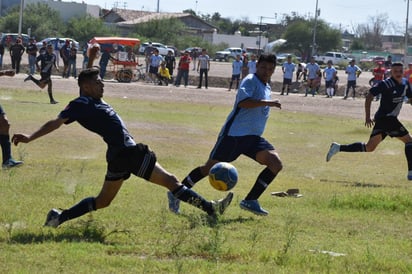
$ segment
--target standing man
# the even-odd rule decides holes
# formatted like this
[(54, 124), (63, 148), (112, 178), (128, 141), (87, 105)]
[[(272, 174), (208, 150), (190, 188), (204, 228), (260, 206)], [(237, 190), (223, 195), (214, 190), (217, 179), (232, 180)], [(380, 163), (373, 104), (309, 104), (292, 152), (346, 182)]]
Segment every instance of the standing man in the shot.
[(181, 56), (178, 65), (178, 73), (176, 78), (175, 85), (177, 87), (179, 87), (181, 82), (181, 78), (183, 77), (184, 81), (184, 86), (187, 87), (188, 83), (189, 70), (191, 59), (191, 58), (189, 55), (189, 51), (185, 51), (183, 56)]
[(310, 63), (306, 65), (305, 70), (305, 74), (307, 75), (307, 79), (305, 96), (307, 96), (308, 93), (311, 92), (312, 96), (315, 96), (315, 94), (317, 86), (317, 78), (320, 72), (320, 68), (318, 64), (315, 62), (315, 58), (311, 56)]
[(66, 78), (70, 78), (70, 74), (72, 74), (73, 78), (77, 79), (77, 71), (76, 67), (77, 67), (76, 61), (77, 53), (77, 49), (73, 44), (70, 48), (70, 53), (68, 59), (68, 66), (67, 71)]
[(154, 47), (152, 46), (152, 42), (149, 42), (145, 49), (144, 48), (145, 59), (146, 69), (146, 73), (149, 73), (150, 59), (153, 53)]
[(106, 156), (107, 168), (104, 182), (100, 192), (96, 197), (89, 197), (84, 199), (77, 204), (66, 210), (60, 211), (54, 208), (48, 213), (45, 224), (46, 226), (57, 227), (65, 222), (83, 215), (89, 212), (108, 207), (119, 191), (124, 181), (128, 179), (132, 174), (158, 185), (165, 187), (171, 191), (176, 198), (186, 202), (202, 210), (211, 216), (223, 213), (231, 201), (234, 193), (229, 193), (225, 199), (209, 202), (195, 192), (180, 184), (176, 177), (164, 169), (157, 161), (155, 153), (146, 145), (141, 143), (137, 144), (129, 133), (122, 120), (112, 107), (102, 100), (104, 84), (99, 77), (99, 70), (94, 68), (84, 70), (79, 74), (78, 83), (80, 90), (80, 97), (75, 99), (54, 119), (47, 122), (31, 135), (15, 134), (12, 139), (13, 144), (28, 143), (58, 129), (63, 124), (69, 124), (76, 121), (89, 131), (99, 134), (108, 145)]
[(12, 63), (12, 69), (14, 69), (17, 75), (19, 72), (20, 68), (21, 58), (25, 51), (25, 50), (24, 46), (23, 46), (20, 38), (16, 38), (16, 43), (12, 45), (9, 49)]
[(389, 55), (388, 54), (387, 59), (384, 64), (385, 69), (387, 70), (391, 69), (392, 63), (392, 57), (393, 56)]
[(32, 75), (35, 73), (36, 67), (35, 65), (38, 49), (35, 43), (33, 38), (29, 38), (29, 43), (26, 49), (26, 51), (28, 55), (29, 70), (29, 74)]
[[(254, 185), (248, 194), (240, 203), (241, 208), (258, 215), (266, 215), (269, 213), (259, 205), (258, 199), (268, 186), (275, 178), (282, 168), (282, 163), (274, 147), (266, 140), (262, 136), (264, 131), (271, 107), (281, 108), (279, 101), (271, 99), (271, 89), (269, 82), (276, 66), (276, 56), (261, 54), (257, 64), (257, 70), (255, 74), (250, 74), (243, 80), (241, 85), (237, 92), (235, 103), (233, 109), (222, 128), (217, 141), (206, 163), (192, 170), (182, 183), (188, 188), (192, 188), (195, 184), (208, 175), (210, 169), (216, 162), (231, 162), (237, 159), (242, 154), (247, 156), (265, 167), (263, 171), (259, 174)], [(179, 212), (179, 203), (169, 191), (168, 195), (170, 211)]]
[(332, 60), (328, 60), (327, 64), (327, 68), (324, 69), (323, 74), (323, 78), (325, 79), (326, 93), (327, 94), (326, 97), (328, 98), (332, 98), (334, 95), (335, 89), (335, 85), (337, 73), (337, 70), (332, 66), (333, 64)]
[(254, 54), (251, 55), (251, 60), (249, 60), (248, 65), (249, 74), (253, 74), (256, 73), (256, 55)]
[(207, 54), (206, 49), (202, 49), (202, 51), (199, 57), (197, 58), (199, 59), (198, 62), (197, 70), (199, 73), (199, 84), (197, 88), (200, 89), (202, 85), (203, 75), (205, 76), (205, 87), (207, 90), (208, 86), (208, 73), (210, 69), (210, 59), (208, 55)]
[[(59, 103), (53, 98), (52, 89), (52, 82), (51, 77), (52, 69), (54, 66), (58, 72), (59, 70), (56, 64), (56, 56), (53, 52), (53, 45), (48, 44), (46, 53), (38, 55), (36, 62), (36, 66), (40, 73), (41, 79), (39, 80), (36, 79), (31, 75), (24, 79), (24, 82), (31, 80), (42, 89), (46, 86), (48, 86), (48, 93), (51, 105)], [(39, 61), (41, 65), (39, 67)]]
[[(160, 65), (163, 60), (163, 58), (160, 54), (159, 56), (159, 50), (156, 48), (155, 48), (151, 57), (150, 56), (150, 61), (149, 76), (153, 81), (158, 78), (159, 78), (158, 72)], [(159, 84), (161, 85), (161, 81)]]
[[(370, 89), (365, 101), (365, 126), (369, 127), (373, 127), (370, 137), (367, 143), (358, 142), (346, 145), (341, 145), (337, 143), (332, 143), (325, 160), (328, 161), (338, 152), (373, 152), (379, 144), (388, 136), (397, 138), (405, 144), (405, 153), (408, 165), (408, 170), (407, 179), (412, 181), (412, 138), (407, 129), (402, 125), (398, 119), (399, 114), (403, 104), (405, 96), (409, 98), (408, 103), (411, 103), (412, 93), (410, 85), (403, 78), (403, 63), (393, 63), (391, 71), (391, 77), (382, 81)], [(381, 94), (380, 105), (373, 119), (370, 117), (371, 105), (374, 97)]]
[(0, 41), (0, 69), (2, 69), (3, 61), (4, 54), (5, 50), (3, 43)]
[(282, 90), (280, 95), (284, 95), (284, 91), (286, 87), (287, 92), (286, 95), (288, 95), (290, 91), (290, 89), (292, 82), (293, 74), (295, 70), (295, 65), (296, 64), (292, 63), (292, 56), (290, 55), (287, 56), (287, 61), (283, 63), (282, 67), (283, 77), (283, 83)]
[(65, 42), (65, 44), (61, 47), (60, 52), (60, 56), (63, 60), (64, 67), (63, 70), (62, 74), (62, 78), (68, 78), (68, 74), (67, 72), (69, 64), (70, 50), (70, 40), (66, 39)]
[(240, 77), (243, 63), (242, 62), (240, 57), (242, 56), (238, 55), (237, 55), (235, 60), (233, 61), (232, 66), (232, 74), (230, 83), (228, 91), (231, 91), (232, 87), (234, 81), (236, 81), (236, 91), (239, 87)]
[(173, 73), (176, 66), (176, 61), (175, 56), (174, 56), (172, 51), (170, 49), (164, 59), (166, 68), (168, 68), (169, 73), (171, 77), (171, 81), (173, 81)]
[(345, 72), (348, 76), (347, 77), (347, 87), (344, 96), (343, 100), (344, 99), (346, 100), (349, 94), (349, 89), (352, 88), (353, 92), (353, 97), (351, 98), (355, 99), (356, 91), (356, 81), (362, 71), (361, 70), (356, 64), (355, 66), (355, 59), (352, 59), (346, 69)]

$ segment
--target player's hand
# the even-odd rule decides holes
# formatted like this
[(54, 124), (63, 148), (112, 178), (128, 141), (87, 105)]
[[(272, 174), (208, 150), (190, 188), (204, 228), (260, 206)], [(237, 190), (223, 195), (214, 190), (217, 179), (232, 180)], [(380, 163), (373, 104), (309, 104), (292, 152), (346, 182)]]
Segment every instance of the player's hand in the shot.
[(18, 143), (28, 143), (30, 140), (28, 135), (22, 134), (14, 134), (12, 138), (12, 141), (17, 147)]
[(271, 104), (270, 106), (276, 107), (280, 109), (281, 109), (281, 104), (279, 100), (274, 100)]
[(370, 118), (366, 118), (365, 121), (365, 126), (369, 128), (373, 126), (374, 125), (374, 121)]

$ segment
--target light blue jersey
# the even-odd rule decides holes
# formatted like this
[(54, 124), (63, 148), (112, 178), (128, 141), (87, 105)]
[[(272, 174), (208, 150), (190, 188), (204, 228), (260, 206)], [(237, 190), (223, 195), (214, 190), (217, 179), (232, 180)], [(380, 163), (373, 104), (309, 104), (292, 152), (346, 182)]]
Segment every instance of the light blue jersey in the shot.
[(237, 60), (233, 61), (232, 66), (232, 75), (239, 75), (241, 74), (241, 70), (243, 65), (243, 62), (239, 60), (240, 61)]
[(357, 78), (356, 72), (362, 70), (356, 65), (352, 65), (354, 66), (349, 65), (346, 69), (346, 73), (348, 74), (347, 80), (350, 81), (355, 81)]
[(338, 71), (332, 66), (332, 67), (328, 68), (330, 67), (325, 68), (324, 71), (325, 77), (325, 81), (330, 81), (334, 80), (335, 73)]
[(256, 60), (250, 60), (248, 63), (248, 65), (249, 73), (254, 74), (256, 71), (256, 64), (257, 64)]
[(320, 69), (319, 65), (316, 63), (310, 63), (306, 65), (307, 75), (308, 79), (314, 79), (318, 76), (317, 73)]
[(282, 69), (284, 73), (284, 78), (288, 79), (292, 79), (293, 77), (293, 73), (295, 69), (295, 64), (286, 62), (284, 62), (282, 68)]
[(161, 62), (163, 61), (163, 57), (161, 55), (157, 55), (153, 54), (150, 59), (150, 66), (157, 67), (159, 67)]
[(269, 106), (265, 106), (253, 108), (242, 108), (238, 107), (239, 103), (247, 99), (264, 100), (271, 100), (271, 88), (269, 84), (263, 82), (254, 74), (249, 74), (243, 80), (238, 90), (233, 110), (229, 115), (219, 135), (240, 136), (255, 135), (260, 136), (263, 134), (269, 114), (270, 108)]

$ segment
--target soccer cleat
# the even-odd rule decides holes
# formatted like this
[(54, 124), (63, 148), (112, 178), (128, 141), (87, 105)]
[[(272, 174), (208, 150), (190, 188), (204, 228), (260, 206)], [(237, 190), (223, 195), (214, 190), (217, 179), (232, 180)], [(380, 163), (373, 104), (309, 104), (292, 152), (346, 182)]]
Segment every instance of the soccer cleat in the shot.
[(327, 154), (326, 160), (327, 162), (330, 161), (331, 158), (340, 151), (340, 144), (339, 144), (335, 142), (334, 141), (331, 145), (329, 150)]
[(260, 203), (256, 200), (242, 200), (240, 203), (240, 207), (245, 210), (249, 211), (257, 215), (265, 216), (268, 215), (269, 212), (261, 207), (259, 204)]
[(169, 203), (169, 210), (174, 213), (179, 214), (180, 212), (179, 207), (180, 209), (180, 200), (175, 197), (171, 191), (168, 191), (167, 194), (168, 199)]
[(410, 170), (409, 172), (408, 170), (407, 179), (410, 181), (412, 181), (412, 170)]
[(212, 201), (213, 209), (214, 207), (215, 214), (218, 213), (222, 215), (230, 204), (233, 198), (233, 192), (229, 192), (227, 196), (224, 198), (216, 201)]
[(56, 228), (60, 224), (59, 219), (61, 212), (60, 211), (56, 209), (53, 209), (49, 211), (47, 215), (46, 221), (44, 225), (45, 226), (53, 227)]
[(58, 104), (58, 101), (52, 100), (51, 99), (50, 104)]
[(28, 75), (24, 80), (24, 82), (26, 82), (30, 80), (32, 80), (32, 75)]
[(6, 169), (9, 168), (16, 167), (24, 163), (21, 161), (17, 161), (11, 158), (2, 164), (2, 168)]

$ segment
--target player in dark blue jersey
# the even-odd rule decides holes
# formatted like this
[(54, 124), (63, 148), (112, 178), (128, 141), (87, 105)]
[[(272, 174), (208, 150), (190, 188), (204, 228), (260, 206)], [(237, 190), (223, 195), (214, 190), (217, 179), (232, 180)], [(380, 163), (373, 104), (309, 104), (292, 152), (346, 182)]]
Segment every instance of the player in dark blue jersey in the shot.
[[(253, 213), (259, 215), (268, 215), (268, 211), (262, 208), (257, 200), (275, 178), (282, 168), (282, 163), (279, 156), (272, 145), (262, 137), (270, 111), (271, 107), (281, 108), (279, 101), (271, 99), (271, 88), (269, 84), (270, 79), (276, 67), (276, 55), (260, 55), (256, 68), (256, 73), (247, 75), (243, 80), (237, 92), (236, 98), (233, 109), (222, 128), (215, 146), (210, 154), (208, 161), (203, 165), (198, 167), (191, 171), (187, 177), (183, 180), (183, 184), (190, 188), (202, 179), (207, 176), (212, 166), (218, 162), (231, 162), (237, 159), (242, 154), (247, 156), (262, 165), (266, 166), (258, 176), (255, 183), (250, 191), (240, 203), (240, 207)], [(174, 212), (179, 212), (179, 205), (177, 200), (168, 192), (169, 206), (170, 210)]]
[(108, 146), (106, 158), (108, 164), (104, 184), (98, 196), (85, 198), (77, 204), (70, 208), (61, 212), (53, 208), (48, 214), (45, 225), (56, 227), (64, 222), (81, 216), (89, 212), (109, 206), (126, 179), (132, 174), (145, 179), (153, 183), (167, 188), (179, 199), (199, 208), (212, 216), (222, 214), (231, 201), (233, 194), (229, 193), (226, 198), (218, 201), (208, 201), (193, 191), (181, 184), (175, 176), (164, 169), (157, 161), (155, 153), (146, 145), (140, 143), (136, 144), (133, 138), (129, 133), (122, 120), (112, 107), (102, 100), (104, 85), (99, 75), (99, 70), (94, 68), (81, 71), (78, 80), (80, 91), (80, 96), (74, 100), (59, 114), (57, 118), (49, 121), (31, 135), (15, 134), (12, 139), (15, 145), (22, 143), (28, 143), (57, 129), (63, 124), (69, 124), (76, 121), (89, 130), (101, 136)]
[[(374, 151), (380, 142), (384, 140), (386, 136), (395, 137), (405, 143), (405, 153), (408, 164), (408, 172), (407, 179), (412, 181), (412, 138), (408, 131), (400, 122), (397, 118), (402, 107), (405, 97), (408, 97), (408, 103), (412, 103), (412, 92), (411, 87), (407, 81), (403, 77), (403, 64), (399, 63), (393, 63), (391, 70), (391, 77), (382, 81), (378, 84), (370, 89), (365, 101), (365, 126), (369, 127), (373, 127), (369, 140), (366, 144), (361, 142), (345, 145), (341, 145), (337, 143), (332, 143), (327, 155), (326, 161), (330, 160), (332, 156), (339, 152), (370, 152)], [(381, 95), (380, 105), (373, 119), (370, 117), (371, 103), (374, 97)]]
[[(41, 78), (40, 80), (36, 79), (31, 75), (27, 75), (29, 76), (24, 79), (25, 82), (31, 80), (42, 89), (47, 85), (48, 87), (48, 93), (51, 105), (59, 103), (53, 98), (52, 89), (52, 81), (51, 79), (52, 69), (54, 66), (58, 72), (59, 70), (56, 64), (56, 56), (53, 52), (53, 45), (49, 44), (46, 49), (47, 49), (45, 54), (41, 54), (37, 57), (36, 62), (36, 67), (40, 72)], [(40, 66), (38, 65), (40, 61)]]

